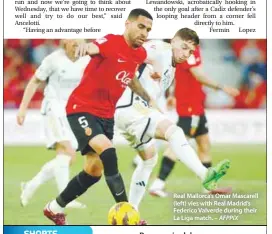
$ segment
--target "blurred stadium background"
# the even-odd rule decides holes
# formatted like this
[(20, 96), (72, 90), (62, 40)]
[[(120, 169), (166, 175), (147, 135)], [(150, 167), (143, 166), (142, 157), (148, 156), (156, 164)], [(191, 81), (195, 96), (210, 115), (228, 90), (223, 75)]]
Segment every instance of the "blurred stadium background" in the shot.
[[(259, 192), (259, 199), (252, 201), (252, 207), (257, 208), (257, 214), (242, 215), (239, 221), (209, 221), (195, 222), (173, 221), (172, 198), (162, 199), (154, 198), (147, 194), (140, 207), (142, 218), (155, 225), (186, 225), (197, 224), (202, 225), (225, 224), (238, 225), (257, 225), (266, 224), (266, 82), (267, 78), (266, 71), (266, 40), (201, 40), (201, 48), (204, 68), (210, 79), (216, 80), (222, 84), (227, 84), (240, 88), (241, 94), (236, 98), (232, 98), (221, 92), (205, 88), (206, 96), (206, 105), (212, 143), (212, 155), (214, 163), (225, 158), (230, 158), (232, 167), (221, 186), (232, 186), (235, 192), (248, 193)], [(32, 100), (24, 127), (17, 127), (16, 122), (16, 112), (21, 100), (24, 89), (27, 83), (44, 57), (57, 48), (59, 40), (51, 40), (33, 39), (29, 40), (15, 39), (4, 40), (4, 199), (4, 224), (8, 225), (31, 224), (51, 224), (42, 216), (42, 210), (47, 201), (57, 196), (57, 190), (53, 181), (40, 188), (28, 207), (22, 208), (19, 201), (20, 191), (20, 182), (27, 180), (37, 173), (42, 165), (51, 158), (54, 157), (54, 153), (45, 149), (44, 144), (43, 123), (38, 110), (43, 96), (41, 87)], [(101, 182), (85, 194), (79, 199), (89, 206), (84, 210), (67, 210), (69, 224), (106, 224), (108, 210), (114, 202), (104, 181)], [(177, 165), (169, 179), (167, 189), (171, 192), (197, 192), (201, 191), (200, 183), (190, 171), (182, 165)], [(131, 163), (134, 153), (117, 134), (115, 138), (119, 157), (120, 168), (128, 188), (133, 170)], [(83, 161), (79, 155), (75, 166), (71, 170), (71, 176), (75, 175), (81, 168)], [(153, 173), (152, 180), (158, 171), (158, 165)], [(172, 113), (174, 119), (176, 113)]]

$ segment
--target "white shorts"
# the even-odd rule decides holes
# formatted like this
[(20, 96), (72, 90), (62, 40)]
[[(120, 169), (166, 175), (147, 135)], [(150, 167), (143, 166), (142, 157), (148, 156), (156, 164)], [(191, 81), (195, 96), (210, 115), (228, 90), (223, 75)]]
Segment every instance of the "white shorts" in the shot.
[(55, 149), (56, 145), (56, 143), (64, 141), (69, 141), (71, 144), (72, 148), (76, 150), (78, 146), (77, 140), (76, 139), (71, 129), (68, 121), (66, 115), (64, 107), (62, 107), (57, 103), (56, 103), (48, 101), (44, 102), (42, 107), (41, 112), (44, 117), (44, 124), (46, 140), (46, 147), (50, 149)]
[(157, 110), (152, 108), (147, 107), (140, 102), (134, 102), (132, 106), (127, 107), (117, 108), (115, 114), (115, 124), (118, 130), (128, 141), (131, 146), (138, 150), (143, 150), (148, 148), (152, 144), (154, 144), (154, 140), (153, 140), (158, 123), (167, 118), (167, 117)]

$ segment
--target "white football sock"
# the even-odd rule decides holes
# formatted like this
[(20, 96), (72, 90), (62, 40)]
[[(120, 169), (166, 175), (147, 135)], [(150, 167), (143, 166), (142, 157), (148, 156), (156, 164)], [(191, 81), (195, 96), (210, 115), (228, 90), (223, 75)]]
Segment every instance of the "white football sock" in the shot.
[(163, 190), (165, 186), (165, 181), (162, 180), (158, 178), (157, 177), (149, 188), (150, 191), (161, 190)]
[(54, 169), (54, 174), (57, 185), (59, 192), (62, 192), (66, 187), (69, 181), (69, 166), (71, 158), (70, 156), (63, 154), (58, 154), (56, 157), (56, 161)]
[(48, 209), (54, 213), (55, 214), (60, 213), (64, 213), (64, 208), (59, 205), (56, 200), (55, 200), (51, 201), (51, 202), (47, 204), (47, 209)]
[(136, 155), (133, 160), (133, 161), (136, 166), (141, 163), (143, 162), (141, 161), (143, 161), (139, 155)]
[(175, 125), (171, 125), (173, 126), (169, 127), (165, 134), (165, 137), (169, 144), (172, 150), (175, 154), (178, 159), (182, 162), (191, 170), (203, 181), (207, 172), (207, 168), (203, 166), (196, 153), (193, 149), (189, 144), (184, 134), (183, 130)]
[(145, 193), (147, 184), (152, 171), (155, 166), (157, 161), (158, 155), (156, 154), (153, 158), (146, 160), (142, 160), (142, 162), (138, 164), (138, 165), (133, 174), (131, 181), (129, 195), (129, 201), (138, 211), (138, 207)]
[(52, 160), (46, 163), (41, 169), (38, 173), (38, 174), (34, 176), (31, 180), (27, 182), (26, 187), (27, 190), (31, 190), (33, 195), (36, 190), (37, 190), (39, 186), (43, 184), (54, 177), (54, 170), (56, 161), (57, 160), (53, 159)]

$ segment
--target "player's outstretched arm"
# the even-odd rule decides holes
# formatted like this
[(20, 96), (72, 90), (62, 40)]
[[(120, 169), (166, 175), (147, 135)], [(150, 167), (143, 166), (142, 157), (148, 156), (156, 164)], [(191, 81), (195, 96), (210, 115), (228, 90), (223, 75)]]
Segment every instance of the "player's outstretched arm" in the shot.
[(84, 43), (80, 43), (76, 49), (75, 54), (75, 56), (76, 58), (81, 57), (87, 55), (95, 55), (100, 53), (99, 48), (98, 46), (93, 43), (88, 43), (82, 42)]
[(136, 75), (134, 78), (134, 79), (131, 80), (128, 85), (133, 92), (134, 92), (147, 102), (149, 103), (151, 99), (149, 95), (145, 89), (143, 87), (139, 81)]
[(30, 80), (28, 84), (25, 89), (23, 97), (20, 105), (19, 110), (17, 114), (17, 122), (19, 125), (23, 125), (26, 114), (27, 109), (30, 102), (37, 89), (39, 86), (43, 81), (39, 80), (36, 76), (33, 76)]
[(143, 87), (139, 81), (137, 77), (136, 75), (133, 80), (132, 79), (128, 85), (132, 91), (136, 93), (138, 95), (148, 103), (150, 107), (157, 109), (160, 111), (161, 111), (158, 107), (155, 100), (152, 99), (147, 92)]
[(230, 95), (235, 97), (235, 96), (239, 95), (239, 90), (235, 88), (224, 85), (221, 85), (214, 81), (208, 79), (206, 75), (201, 67), (202, 66), (198, 66), (190, 68), (190, 71), (197, 80), (202, 84), (211, 88), (218, 90), (222, 90), (226, 93)]

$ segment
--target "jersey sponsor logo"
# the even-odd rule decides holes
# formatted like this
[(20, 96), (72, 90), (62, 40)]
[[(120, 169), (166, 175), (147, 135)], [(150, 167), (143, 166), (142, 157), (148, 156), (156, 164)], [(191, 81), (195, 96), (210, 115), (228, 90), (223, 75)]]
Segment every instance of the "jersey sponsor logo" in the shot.
[(129, 83), (132, 79), (130, 77), (130, 73), (125, 71), (120, 71), (116, 76), (116, 80), (120, 80), (122, 84), (122, 87), (125, 88), (126, 88)]

